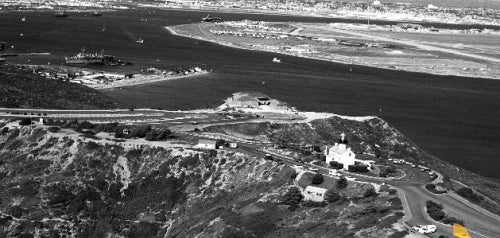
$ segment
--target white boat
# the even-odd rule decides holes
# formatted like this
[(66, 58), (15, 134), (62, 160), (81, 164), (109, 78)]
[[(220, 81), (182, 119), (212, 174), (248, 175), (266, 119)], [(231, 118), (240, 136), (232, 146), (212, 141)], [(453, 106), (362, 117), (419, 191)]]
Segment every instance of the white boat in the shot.
[(24, 16), (21, 20), (24, 22), (25, 20), (26, 22), (26, 18)]
[(275, 57), (274, 57), (272, 61), (272, 62), (277, 63), (281, 63), (281, 59), (279, 59)]
[(144, 40), (142, 39), (140, 39), (135, 42), (142, 44), (144, 43)]

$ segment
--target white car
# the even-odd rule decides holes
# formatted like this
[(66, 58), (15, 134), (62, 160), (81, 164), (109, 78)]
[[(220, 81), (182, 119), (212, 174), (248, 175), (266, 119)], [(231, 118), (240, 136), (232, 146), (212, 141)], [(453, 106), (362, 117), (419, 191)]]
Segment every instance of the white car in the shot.
[(425, 226), (421, 226), (418, 230), (419, 233), (424, 234), (430, 234), (436, 232), (437, 228), (435, 225), (423, 225)]
[(316, 173), (320, 171), (316, 168), (309, 168), (309, 171), (313, 172), (317, 172)]
[(412, 230), (417, 231), (421, 230), (419, 229), (422, 228), (422, 225), (415, 225), (417, 226), (413, 226), (412, 229)]
[(304, 170), (304, 167), (303, 166), (299, 166), (295, 165), (294, 168), (297, 170)]

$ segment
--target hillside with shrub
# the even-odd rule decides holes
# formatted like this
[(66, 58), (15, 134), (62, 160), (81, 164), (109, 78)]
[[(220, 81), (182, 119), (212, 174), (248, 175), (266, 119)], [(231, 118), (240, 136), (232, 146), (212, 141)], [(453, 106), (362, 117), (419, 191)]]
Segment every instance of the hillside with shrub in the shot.
[[(483, 207), (499, 215), (500, 212), (500, 181), (486, 178), (462, 168), (457, 167), (448, 162), (430, 155), (420, 148), (408, 138), (379, 117), (363, 121), (349, 120), (334, 116), (328, 119), (314, 120), (308, 124), (304, 123), (276, 124), (266, 122), (249, 124), (237, 124), (207, 127), (203, 130), (210, 132), (245, 135), (258, 141), (270, 142), (289, 151), (294, 151), (298, 154), (302, 153), (301, 147), (317, 147), (322, 148), (326, 145), (330, 146), (337, 142), (341, 133), (346, 133), (348, 144), (354, 152), (359, 154), (366, 153), (373, 154), (383, 160), (388, 158), (401, 159), (417, 164), (429, 167), (444, 175), (444, 185), (450, 189), (456, 190), (450, 179), (462, 182), (489, 198), (491, 202), (478, 203)], [(336, 163), (332, 167), (338, 168)]]
[(98, 91), (85, 86), (60, 80), (47, 79), (39, 75), (33, 73), (27, 69), (19, 66), (9, 65), (0, 66), (0, 107), (13, 108), (36, 108), (59, 109), (110, 109), (122, 106), (113, 99), (104, 95)]
[[(367, 198), (361, 194), (345, 199), (330, 199), (328, 203), (317, 203), (304, 200), (294, 185), (295, 170), (280, 163), (224, 150), (200, 150), (193, 148), (158, 147), (146, 146), (124, 147), (118, 143), (110, 144), (83, 135), (86, 123), (72, 124), (68, 127), (58, 129), (54, 126), (19, 126), (18, 121), (0, 125), (0, 237), (52, 237), (276, 237), (404, 237), (408, 232), (393, 227), (402, 218), (401, 203), (395, 200), (394, 193)], [(68, 134), (72, 129), (81, 131), (72, 136)]]

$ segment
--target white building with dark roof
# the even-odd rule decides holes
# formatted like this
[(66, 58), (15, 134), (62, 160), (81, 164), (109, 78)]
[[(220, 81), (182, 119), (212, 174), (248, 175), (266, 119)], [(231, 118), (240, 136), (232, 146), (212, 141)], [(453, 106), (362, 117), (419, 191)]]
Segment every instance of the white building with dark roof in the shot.
[(348, 169), (349, 165), (355, 165), (356, 163), (360, 163), (365, 164), (370, 167), (370, 161), (359, 160), (355, 158), (356, 156), (350, 147), (347, 146), (348, 142), (345, 138), (345, 134), (343, 132), (339, 141), (334, 144), (334, 146), (330, 147), (327, 146), (324, 152), (326, 157), (326, 162), (328, 166), (332, 160), (342, 164), (343, 164), (343, 169), (346, 170)]

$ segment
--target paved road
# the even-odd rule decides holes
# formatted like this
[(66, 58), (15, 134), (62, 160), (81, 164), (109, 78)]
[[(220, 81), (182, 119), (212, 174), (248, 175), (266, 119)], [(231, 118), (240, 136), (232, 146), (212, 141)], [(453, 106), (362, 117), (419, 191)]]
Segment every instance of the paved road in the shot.
[(409, 185), (405, 186), (397, 186), (404, 194), (411, 212), (411, 217), (408, 222), (410, 225), (435, 224), (439, 230), (434, 234), (445, 235), (452, 237), (452, 227), (436, 222), (426, 214), (425, 204), (428, 199), (443, 204), (445, 212), (450, 216), (454, 216), (464, 221), (465, 225), (472, 237), (484, 238), (487, 237), (491, 238), (500, 237), (500, 221), (486, 214), (471, 207), (447, 194), (437, 195), (433, 194), (428, 191), (421, 185)]

